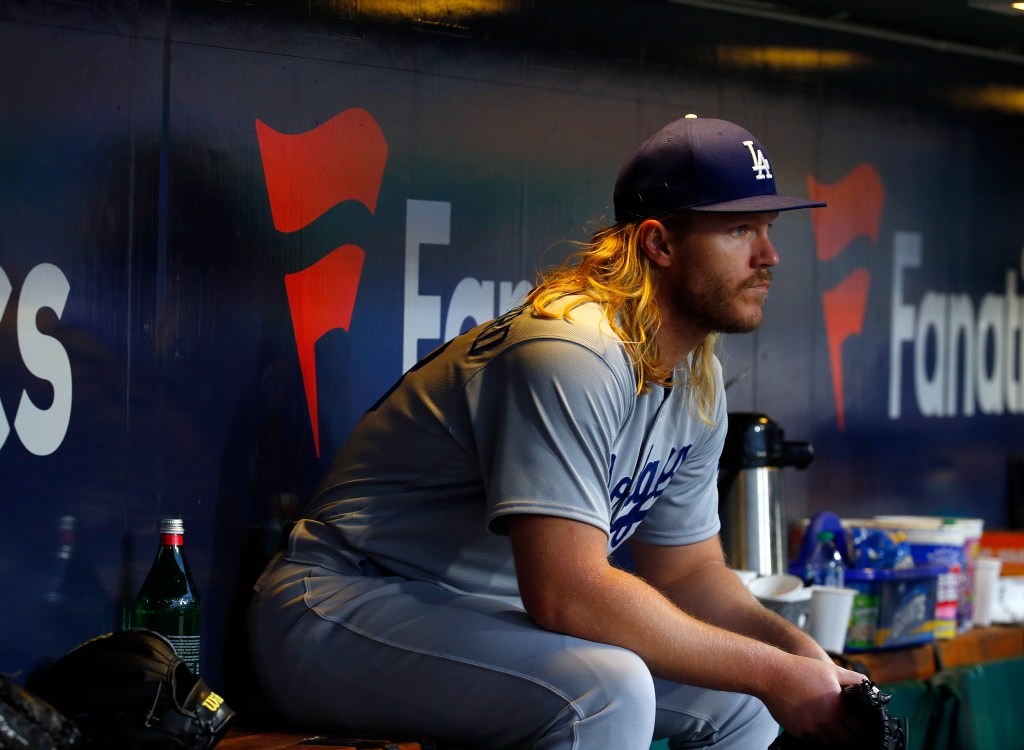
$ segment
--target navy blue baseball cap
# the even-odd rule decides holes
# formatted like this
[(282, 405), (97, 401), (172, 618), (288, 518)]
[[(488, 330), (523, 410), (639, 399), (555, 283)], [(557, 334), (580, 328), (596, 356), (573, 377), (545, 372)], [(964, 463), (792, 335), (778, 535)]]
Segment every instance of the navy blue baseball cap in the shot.
[(713, 212), (763, 212), (822, 207), (827, 204), (802, 198), (778, 195), (773, 171), (766, 152), (760, 142), (748, 131), (731, 122), (688, 115), (667, 125), (642, 143), (619, 172), (614, 191), (615, 220), (619, 223), (642, 220), (650, 217), (682, 210)]

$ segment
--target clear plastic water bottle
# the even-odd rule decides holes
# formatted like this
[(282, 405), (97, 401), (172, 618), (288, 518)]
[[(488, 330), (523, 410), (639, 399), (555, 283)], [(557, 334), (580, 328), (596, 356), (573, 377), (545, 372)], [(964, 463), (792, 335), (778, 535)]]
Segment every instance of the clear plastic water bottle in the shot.
[(835, 541), (835, 533), (830, 531), (822, 531), (817, 534), (817, 543), (808, 560), (806, 567), (805, 582), (809, 585), (822, 585), (844, 588), (845, 580), (845, 568), (844, 559)]

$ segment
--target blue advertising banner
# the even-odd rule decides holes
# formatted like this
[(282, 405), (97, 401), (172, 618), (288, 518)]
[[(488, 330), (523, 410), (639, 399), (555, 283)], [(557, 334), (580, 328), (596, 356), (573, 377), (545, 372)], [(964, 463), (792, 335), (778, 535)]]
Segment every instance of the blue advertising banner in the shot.
[(787, 513), (792, 520), (826, 509), (854, 518), (879, 513), (951, 514), (1006, 525), (1006, 459), (1024, 450), (1023, 299), (1024, 187), (1019, 68), (659, 3), (568, 3), (546, 11), (500, 2), (460, 18), (419, 3), (409, 14), (388, 4), (210, 3), (0, 3), (0, 534), (0, 587), (10, 605), (0, 613), (0, 670), (23, 677), (38, 663), (112, 627), (149, 567), (162, 515), (183, 516), (187, 552), (204, 600), (204, 670), (218, 681), (244, 656), (241, 617), (248, 589), (360, 415), (415, 361), (457, 333), (520, 302), (541, 268), (561, 261), (590, 230), (611, 221), (611, 188), (620, 164), (646, 135), (688, 112), (741, 122), (766, 144), (780, 191), (828, 201), (830, 208), (779, 217), (773, 236), (781, 257), (762, 329), (721, 344), (731, 410), (763, 412), (816, 449), (811, 467), (787, 474)]

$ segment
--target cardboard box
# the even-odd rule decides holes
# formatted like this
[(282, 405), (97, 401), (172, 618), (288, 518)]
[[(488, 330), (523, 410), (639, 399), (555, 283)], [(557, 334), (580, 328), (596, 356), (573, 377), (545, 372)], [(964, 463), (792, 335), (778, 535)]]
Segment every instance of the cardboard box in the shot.
[(982, 535), (978, 547), (978, 556), (985, 557), (994, 557), (1002, 560), (1001, 576), (1024, 576), (1024, 531), (985, 530)]

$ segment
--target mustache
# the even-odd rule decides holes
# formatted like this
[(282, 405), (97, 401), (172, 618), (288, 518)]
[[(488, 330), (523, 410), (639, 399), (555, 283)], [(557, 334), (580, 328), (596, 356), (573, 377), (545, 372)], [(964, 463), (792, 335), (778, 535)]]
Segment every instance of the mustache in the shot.
[(757, 286), (763, 283), (771, 284), (773, 277), (771, 270), (767, 269), (758, 269), (755, 273), (743, 283), (743, 288), (748, 288)]

